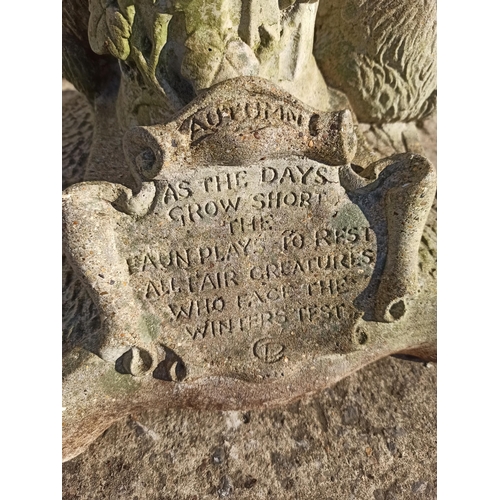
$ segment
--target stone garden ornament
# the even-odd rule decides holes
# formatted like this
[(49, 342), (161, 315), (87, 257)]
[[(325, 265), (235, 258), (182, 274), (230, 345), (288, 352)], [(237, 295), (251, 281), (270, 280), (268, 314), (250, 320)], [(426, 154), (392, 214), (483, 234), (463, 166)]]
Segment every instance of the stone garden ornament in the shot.
[[(380, 124), (416, 120), (431, 112), (435, 102), (434, 55), (435, 5), (422, 2), (392, 9), (397, 15), (393, 33), (387, 34), (388, 2), (376, 1), (368, 11), (364, 1), (333, 0), (317, 20), (316, 49), (313, 45), (318, 2), (242, 0), (63, 1), (64, 74), (92, 102), (96, 117), (92, 148), (80, 175), (66, 181), (63, 200), (64, 299), (63, 422), (65, 459), (73, 458), (114, 421), (139, 408), (245, 409), (282, 404), (323, 388), (382, 356), (400, 352), (435, 360), (435, 252), (421, 242), (437, 189), (434, 165), (416, 151), (394, 147), (394, 154), (383, 158), (369, 144), (358, 121)], [(323, 78), (314, 55), (328, 70)]]

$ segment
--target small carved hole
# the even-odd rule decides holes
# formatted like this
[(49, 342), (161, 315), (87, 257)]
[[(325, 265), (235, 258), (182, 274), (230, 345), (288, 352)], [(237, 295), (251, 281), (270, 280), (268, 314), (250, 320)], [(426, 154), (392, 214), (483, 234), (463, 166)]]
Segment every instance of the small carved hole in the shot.
[(398, 320), (403, 317), (406, 312), (406, 306), (405, 302), (402, 299), (392, 304), (389, 310), (389, 314), (395, 319), (393, 320)]
[(136, 156), (136, 165), (140, 172), (147, 172), (151, 171), (156, 161), (156, 157), (154, 153), (151, 148), (147, 148)]
[(181, 381), (185, 378), (187, 374), (187, 370), (185, 365), (182, 361), (178, 361), (176, 364), (175, 369), (175, 377), (177, 381)]
[(363, 330), (358, 330), (356, 335), (357, 341), (360, 345), (362, 345), (366, 344), (368, 340), (368, 336), (366, 332)]
[(115, 370), (123, 374), (130, 374), (136, 376), (144, 374), (151, 368), (153, 360), (150, 354), (145, 350), (133, 347), (115, 361)]
[(162, 346), (165, 351), (165, 359), (159, 363), (153, 372), (153, 378), (154, 378), (170, 382), (174, 381), (179, 382), (185, 379), (187, 375), (187, 370), (186, 366), (180, 357), (172, 350), (164, 346)]
[(115, 365), (115, 369), (118, 373), (128, 375), (129, 373), (125, 367), (123, 363), (124, 354), (116, 360)]
[(309, 132), (311, 136), (316, 136), (319, 134), (320, 128), (319, 122), (320, 118), (319, 114), (315, 114), (311, 116), (309, 123)]
[(158, 365), (153, 372), (152, 376), (156, 379), (167, 381), (172, 381), (169, 371), (169, 367), (168, 367), (166, 362), (162, 360)]

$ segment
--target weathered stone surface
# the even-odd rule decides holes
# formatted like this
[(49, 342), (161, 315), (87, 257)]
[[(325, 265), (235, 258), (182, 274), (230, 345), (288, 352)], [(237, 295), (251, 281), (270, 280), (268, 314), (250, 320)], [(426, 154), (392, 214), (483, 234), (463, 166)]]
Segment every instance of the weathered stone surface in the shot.
[[(253, 353), (276, 351), (276, 362), (289, 353), (290, 367), (306, 353), (328, 350), (346, 352), (353, 349), (355, 331), (364, 330), (360, 319), (394, 322), (405, 315), (407, 297), (416, 291), (417, 247), (434, 192), (434, 175), (431, 165), (422, 158), (411, 155), (386, 159), (365, 169), (364, 176), (376, 182), (368, 185), (345, 164), (354, 156), (356, 140), (349, 112), (318, 115), (261, 81), (239, 79), (217, 86), (203, 98), (197, 100), (168, 126), (131, 130), (124, 139), (125, 151), (136, 176), (145, 180), (137, 194), (115, 184), (91, 183), (73, 186), (64, 196), (65, 251), (76, 272), (81, 275), (102, 315), (102, 330), (96, 352), (112, 362), (134, 345), (149, 370), (157, 360), (156, 348), (181, 351), (176, 356), (186, 360), (193, 378), (204, 373), (193, 368), (201, 362), (217, 366), (234, 359), (239, 377), (250, 376), (244, 353), (235, 351), (235, 337), (242, 336)], [(210, 351), (219, 353), (215, 358), (196, 351), (197, 340), (212, 338)]]
[(63, 500), (120, 499), (127, 500), (212, 500), (223, 498), (248, 500), (273, 498), (283, 500), (369, 500), (391, 498), (402, 500), (436, 500), (436, 365), (386, 358), (366, 367), (316, 395), (280, 408), (239, 412), (174, 410), (135, 412), (114, 425), (91, 445), (85, 453), (63, 465)]
[(97, 55), (91, 48), (88, 37), (88, 24), (90, 15), (89, 8), (89, 0), (62, 0), (62, 63), (63, 77), (69, 81), (92, 102), (108, 89), (119, 82), (119, 70), (118, 61), (109, 55)]
[[(389, 122), (406, 121), (423, 116), (435, 106), (435, 3), (400, 3), (388, 6), (379, 1), (374, 8), (341, 1), (319, 3), (319, 18), (314, 26), (318, 2), (285, 1), (217, 2), (203, 0), (152, 3), (142, 0), (127, 2), (106, 2), (82, 0), (64, 0), (63, 5), (63, 73), (91, 100), (95, 110), (95, 133), (85, 175), (85, 180), (106, 180), (132, 187), (133, 183), (123, 168), (122, 137), (128, 128), (135, 125), (150, 125), (166, 123), (186, 104), (206, 88), (239, 75), (253, 75), (265, 78), (314, 108), (324, 111), (355, 110), (354, 122), (375, 122), (383, 127)], [(359, 147), (353, 163), (366, 168), (378, 156), (367, 148), (362, 134), (356, 128)], [(415, 134), (406, 129), (407, 151), (415, 152)], [(320, 62), (328, 87), (313, 57), (313, 30), (316, 34), (314, 54)], [(347, 98), (341, 88), (348, 92), (352, 103)], [(392, 139), (394, 129), (387, 132)]]
[[(435, 217), (423, 228), (436, 189), (433, 166), (419, 154), (416, 128), (386, 122), (420, 118), (432, 110), (435, 102), (434, 39), (434, 4), (385, 8), (383, 1), (367, 12), (359, 2), (334, 2), (333, 17), (320, 16), (316, 49), (329, 83), (349, 93), (353, 108), (342, 93), (327, 87), (312, 55), (316, 2), (164, 2), (65, 1), (63, 71), (92, 102), (96, 112), (93, 139), (88, 161), (78, 157), (68, 183), (78, 181), (82, 164), (87, 164), (83, 179), (98, 181), (69, 187), (64, 196), (65, 247), (64, 458), (75, 456), (116, 419), (143, 408), (186, 407), (235, 410), (283, 404), (331, 384), (368, 363), (393, 352), (435, 358)], [(230, 496), (240, 480), (224, 473), (216, 493)], [(362, 490), (376, 498), (388, 498), (402, 491), (394, 486)], [(353, 425), (361, 419), (358, 407), (349, 405), (342, 414), (343, 425)], [(431, 493), (427, 481), (417, 476), (410, 486), (413, 494)], [(270, 84), (241, 75), (258, 75), (291, 92), (289, 96)], [(368, 128), (345, 110), (354, 108), (359, 119), (378, 124)], [(330, 35), (320, 26), (333, 24), (339, 29)], [(213, 461), (222, 462), (226, 453), (220, 447)], [(395, 157), (385, 149), (409, 152)]]
[(321, 110), (344, 109), (349, 105), (341, 92), (327, 88), (312, 53), (315, 21), (318, 2), (253, 0), (243, 3), (239, 0), (150, 2), (143, 0), (103, 2), (99, 0), (65, 0), (63, 21), (66, 46), (64, 57), (65, 76), (90, 97), (94, 98), (102, 92), (103, 83), (116, 84), (114, 78), (119, 71), (120, 95), (117, 109), (121, 125), (125, 128), (135, 125), (147, 125), (166, 122), (201, 91), (225, 80), (240, 76), (259, 76), (275, 83), (303, 101)]
[[(278, 409), (236, 412), (173, 410), (146, 412), (132, 411), (133, 417), (117, 422), (84, 453), (63, 466), (63, 495), (64, 499), (109, 498), (145, 499), (154, 498), (246, 498), (367, 498), (421, 498), (427, 500), (436, 499), (436, 375), (434, 367), (387, 358), (362, 369), (311, 399), (302, 398), (300, 403)], [(71, 112), (63, 112), (65, 184), (70, 184), (72, 179), (83, 180), (72, 173), (80, 155), (88, 154), (88, 143), (81, 140), (91, 128), (90, 111), (84, 99), (67, 89), (67, 103), (71, 102)], [(419, 252), (419, 281), (423, 288), (435, 289), (435, 209), (430, 213)], [(65, 311), (77, 326), (66, 331), (64, 347), (69, 348), (86, 330), (95, 331), (80, 314), (95, 307), (73, 275), (68, 295), (83, 294), (75, 308)], [(367, 136), (368, 147), (378, 149), (380, 157), (407, 151), (406, 140), (389, 140), (386, 132), (375, 127)], [(88, 406), (75, 413), (76, 420), (85, 432), (86, 412), (96, 396), (86, 384), (95, 374), (89, 364), (78, 379), (81, 391), (86, 391)], [(427, 157), (431, 159), (435, 147), (435, 121), (417, 129)], [(105, 399), (104, 410), (117, 402), (116, 392)], [(432, 311), (424, 307), (420, 309), (421, 316), (432, 315)], [(166, 398), (163, 406), (170, 408), (171, 401)], [(401, 125), (401, 133), (405, 133), (407, 126)]]
[[(117, 184), (102, 182), (76, 184), (63, 193), (65, 255), (97, 307), (101, 324), (99, 330), (87, 331), (75, 348), (65, 359), (65, 451), (70, 458), (112, 422), (131, 409), (167, 403), (171, 406), (238, 409), (283, 403), (326, 386), (367, 363), (391, 352), (432, 349), (434, 334), (434, 301), (432, 289), (418, 277), (418, 248), (435, 189), (435, 170), (425, 158), (413, 154), (398, 155), (372, 164), (358, 176), (347, 163), (355, 156), (355, 134), (349, 112), (319, 114), (262, 80), (241, 78), (218, 85), (196, 100), (168, 125), (133, 129), (124, 138), (126, 156), (140, 187), (134, 192)], [(86, 394), (80, 391), (82, 373), (86, 373)], [(110, 365), (87, 353), (95, 352)], [(76, 424), (85, 413), (85, 426)]]
[(88, 159), (93, 137), (94, 121), (92, 111), (82, 98), (82, 94), (76, 92), (73, 86), (63, 79), (62, 105), (63, 109), (62, 146), (63, 152), (62, 158), (63, 166), (63, 171), (62, 190), (77, 182), (82, 182), (84, 178), (85, 165)]

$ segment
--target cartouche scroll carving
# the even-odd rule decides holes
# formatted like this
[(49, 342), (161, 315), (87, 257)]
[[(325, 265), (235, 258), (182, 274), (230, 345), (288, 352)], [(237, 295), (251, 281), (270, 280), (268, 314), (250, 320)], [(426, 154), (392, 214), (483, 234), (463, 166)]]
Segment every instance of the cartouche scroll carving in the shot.
[[(268, 371), (266, 367), (287, 361), (283, 373), (302, 362), (302, 353), (350, 352), (368, 344), (359, 324), (367, 321), (394, 322), (406, 316), (408, 298), (416, 293), (418, 245), (435, 192), (434, 167), (422, 156), (408, 154), (391, 157), (378, 177), (372, 182), (354, 172), (348, 163), (355, 154), (355, 135), (349, 112), (318, 113), (257, 78), (241, 78), (220, 84), (196, 100), (168, 125), (133, 129), (124, 137), (124, 152), (140, 188), (136, 193), (114, 183), (96, 182), (73, 185), (64, 193), (64, 250), (101, 313), (98, 354), (133, 375), (155, 374), (164, 360), (164, 347), (177, 353), (190, 379), (219, 373), (249, 380)], [(264, 366), (254, 364), (255, 358), (265, 360)]]
[(71, 151), (79, 170), (66, 177), (67, 185), (81, 180), (94, 181), (72, 186), (64, 193), (65, 311), (64, 374), (64, 458), (75, 456), (115, 420), (138, 408), (246, 409), (283, 404), (326, 387), (376, 359), (399, 351), (435, 360), (435, 226), (432, 212), (421, 235), (435, 189), (435, 169), (421, 154), (416, 124), (401, 123), (421, 118), (435, 108), (435, 3), (376, 0), (369, 5), (357, 0), (310, 1), (278, 0), (227, 1), (63, 0), (63, 73), (90, 101), (93, 113), (92, 139)]
[(355, 154), (357, 141), (351, 113), (347, 110), (328, 113), (318, 113), (264, 79), (249, 77), (227, 81), (215, 86), (196, 99), (168, 125), (162, 125), (132, 128), (124, 137), (124, 148), (128, 162), (134, 172), (139, 173), (142, 180), (162, 178), (168, 170), (161, 172), (162, 167), (183, 164), (192, 168), (210, 164), (239, 165), (247, 164), (265, 157), (283, 157), (287, 155), (301, 155), (334, 166), (350, 163)]

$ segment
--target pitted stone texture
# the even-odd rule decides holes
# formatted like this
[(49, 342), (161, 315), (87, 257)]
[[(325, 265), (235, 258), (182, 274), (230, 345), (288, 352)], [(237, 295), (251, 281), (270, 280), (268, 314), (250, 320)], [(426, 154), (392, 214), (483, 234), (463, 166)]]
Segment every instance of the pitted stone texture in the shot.
[(129, 166), (140, 175), (140, 180), (162, 179), (167, 175), (170, 166), (192, 168), (210, 165), (243, 165), (267, 158), (281, 158), (289, 156), (302, 156), (333, 166), (349, 164), (356, 153), (357, 141), (352, 113), (346, 109), (334, 112), (321, 112), (307, 105), (269, 81), (254, 77), (239, 77), (216, 85), (203, 93), (186, 107), (168, 123), (154, 126), (132, 128), (124, 137), (123, 142)]
[[(374, 283), (370, 284), (379, 252), (375, 232), (359, 207), (350, 201), (341, 187), (336, 170), (312, 161), (297, 159), (290, 161), (266, 161), (243, 168), (224, 167), (169, 171), (169, 181), (154, 181), (147, 196), (152, 203), (147, 215), (128, 214), (98, 204), (114, 186), (103, 184), (83, 184), (67, 191), (66, 197), (69, 252), (86, 266), (82, 270), (89, 281), (104, 322), (109, 322), (105, 336), (120, 336), (125, 350), (136, 344), (146, 349), (150, 342), (176, 353), (187, 366), (190, 377), (232, 372), (240, 378), (251, 379), (257, 376), (284, 376), (305, 358), (326, 352), (351, 351), (353, 330), (364, 309), (369, 309), (370, 299), (364, 299), (364, 308), (356, 303), (363, 292), (375, 294)], [(106, 350), (114, 348), (109, 338), (103, 338)], [(128, 330), (127, 324), (137, 325)]]
[[(418, 278), (419, 286), (425, 291), (409, 307), (410, 315), (406, 319), (390, 328), (368, 325), (368, 329), (358, 332), (357, 338), (363, 341), (369, 339), (369, 345), (352, 355), (319, 358), (301, 370), (296, 371), (288, 381), (288, 385), (278, 384), (255, 384), (242, 387), (226, 379), (212, 380), (208, 379), (199, 383), (182, 383), (183, 371), (178, 359), (165, 352), (165, 358), (168, 362), (165, 372), (170, 376), (159, 380), (150, 379), (146, 384), (139, 383), (137, 377), (122, 375), (92, 355), (78, 355), (78, 349), (65, 357), (65, 384), (67, 399), (66, 410), (63, 415), (66, 432), (66, 451), (68, 458), (79, 452), (113, 422), (135, 408), (158, 406), (196, 406), (202, 408), (224, 407), (233, 409), (242, 408), (242, 396), (250, 406), (260, 406), (271, 399), (276, 404), (283, 404), (308, 392), (330, 385), (340, 378), (381, 356), (404, 350), (409, 346), (431, 346), (435, 341), (435, 305), (432, 298), (435, 291), (435, 278), (423, 269)], [(256, 353), (277, 352), (273, 349), (267, 351), (259, 344), (256, 349)], [(163, 380), (177, 380), (174, 385)], [(216, 387), (214, 391), (206, 392), (210, 386)], [(120, 203), (127, 205), (126, 196)], [(108, 204), (107, 209), (116, 210)]]
[(113, 426), (93, 443), (85, 453), (63, 465), (63, 500), (93, 500), (112, 498), (118, 500), (213, 500), (224, 498), (243, 500), (266, 499), (369, 500), (391, 498), (402, 500), (436, 500), (436, 366), (387, 358), (363, 369), (317, 395), (279, 409), (242, 412), (154, 411), (135, 413)]
[[(63, 130), (65, 139), (63, 141), (63, 185), (67, 186), (84, 179), (85, 158), (92, 156), (90, 149), (90, 141), (93, 134), (93, 124), (94, 120), (90, 106), (85, 98), (74, 90), (73, 85), (63, 81)], [(358, 163), (365, 167), (372, 162), (395, 153), (408, 152), (410, 147), (417, 152), (422, 153), (418, 141), (424, 145), (426, 154), (434, 164), (436, 160), (435, 143), (436, 115), (431, 119), (427, 120), (417, 129), (414, 124), (397, 124), (385, 126), (371, 125), (361, 125), (360, 128), (366, 136), (362, 141), (361, 146), (358, 138), (358, 153), (362, 144), (365, 162)], [(84, 290), (67, 263), (63, 267), (64, 280), (65, 309), (64, 331), (65, 349), (80, 341), (82, 336), (96, 330), (92, 325), (97, 313), (88, 293)], [(123, 166), (124, 158), (121, 148), (115, 152), (106, 150), (105, 154), (106, 162), (100, 163), (103, 156), (102, 148), (110, 142), (103, 141), (94, 147), (94, 156), (101, 166), (99, 177), (117, 182), (123, 182), (116, 174), (117, 169)], [(435, 269), (435, 258), (429, 254), (429, 270)], [(86, 313), (82, 315), (83, 310), (90, 312), (90, 322), (86, 323)], [(435, 241), (435, 231), (426, 241), (430, 242)], [(409, 136), (418, 138), (408, 142)], [(431, 250), (435, 254), (435, 244)], [(106, 128), (103, 124), (102, 129)]]
[[(135, 345), (138, 358), (151, 357), (148, 370), (159, 369), (164, 350), (182, 360), (188, 377), (228, 375), (251, 381), (258, 377), (284, 377), (311, 356), (352, 351), (365, 342), (354, 332), (365, 327), (358, 319), (391, 322), (405, 317), (408, 297), (417, 292), (416, 276), (419, 240), (435, 189), (434, 169), (424, 158), (413, 155), (396, 155), (366, 168), (361, 178), (346, 164), (355, 155), (356, 139), (349, 111), (334, 113), (317, 113), (262, 79), (238, 78), (215, 86), (188, 106), (176, 119), (164, 126), (131, 129), (123, 140), (129, 164), (142, 184), (136, 194), (117, 184), (99, 182), (74, 185), (63, 194), (65, 251), (75, 271), (82, 277), (101, 315), (99, 355), (112, 363)], [(256, 367), (254, 357), (267, 364), (281, 363), (270, 372)]]

